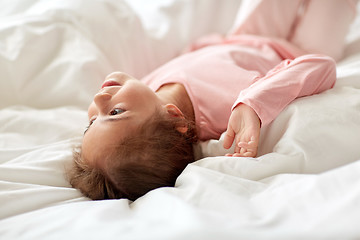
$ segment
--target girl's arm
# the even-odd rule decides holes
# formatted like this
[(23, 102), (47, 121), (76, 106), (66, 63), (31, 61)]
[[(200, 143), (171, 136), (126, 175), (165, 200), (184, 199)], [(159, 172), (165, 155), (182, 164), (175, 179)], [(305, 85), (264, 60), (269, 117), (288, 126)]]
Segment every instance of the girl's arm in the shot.
[(295, 99), (301, 97), (320, 93), (334, 86), (336, 79), (336, 64), (333, 59), (324, 55), (316, 54), (300, 56), (293, 60), (285, 60), (270, 71), (263, 77), (259, 79), (248, 88), (242, 91), (234, 104), (232, 110), (241, 102), (253, 108), (261, 120), (262, 125), (266, 125), (273, 121), (286, 106)]
[(224, 148), (230, 148), (235, 139), (235, 153), (228, 156), (252, 157), (256, 156), (258, 146), (260, 131), (260, 125), (264, 126), (272, 122), (286, 106), (296, 98), (319, 93), (331, 88), (335, 84), (336, 78), (336, 67), (335, 62), (332, 58), (322, 55), (305, 55), (292, 60), (284, 60), (278, 65), (264, 76), (260, 78), (248, 88), (242, 91), (233, 106), (226, 133), (223, 144)]

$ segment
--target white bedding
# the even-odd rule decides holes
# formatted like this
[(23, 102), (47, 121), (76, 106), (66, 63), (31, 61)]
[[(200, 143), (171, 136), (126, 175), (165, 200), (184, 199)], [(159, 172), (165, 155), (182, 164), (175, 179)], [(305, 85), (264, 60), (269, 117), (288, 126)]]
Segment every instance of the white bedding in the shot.
[(121, 70), (140, 78), (156, 67), (179, 54), (186, 45), (198, 37), (213, 32), (226, 33), (241, 16), (237, 16), (241, 0), (61, 0), (0, 0), (0, 239), (167, 239), (339, 239), (360, 239), (360, 5), (358, 5), (358, 15), (347, 37), (346, 57), (338, 65), (338, 81), (334, 88), (321, 94), (296, 100), (284, 110), (272, 124), (262, 130), (259, 158), (243, 158), (213, 157), (224, 153), (218, 141), (212, 140), (196, 146), (203, 154), (200, 160), (188, 166), (177, 180), (175, 188), (156, 189), (134, 202), (125, 200), (90, 201), (70, 186), (65, 177), (65, 168), (72, 164), (72, 147), (81, 141), (81, 135), (87, 123), (86, 108), (105, 76), (110, 72)]

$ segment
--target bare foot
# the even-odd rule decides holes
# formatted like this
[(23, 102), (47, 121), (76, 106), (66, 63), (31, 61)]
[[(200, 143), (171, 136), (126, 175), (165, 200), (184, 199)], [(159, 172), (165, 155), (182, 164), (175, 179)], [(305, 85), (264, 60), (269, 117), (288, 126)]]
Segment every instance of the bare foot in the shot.
[(226, 156), (241, 157), (256, 157), (259, 142), (260, 130), (260, 120), (257, 114), (252, 108), (245, 104), (239, 104), (233, 111), (230, 117), (227, 130), (225, 136), (223, 146), (224, 148), (229, 149), (232, 145), (232, 144), (235, 139), (235, 149), (233, 154), (226, 154)]

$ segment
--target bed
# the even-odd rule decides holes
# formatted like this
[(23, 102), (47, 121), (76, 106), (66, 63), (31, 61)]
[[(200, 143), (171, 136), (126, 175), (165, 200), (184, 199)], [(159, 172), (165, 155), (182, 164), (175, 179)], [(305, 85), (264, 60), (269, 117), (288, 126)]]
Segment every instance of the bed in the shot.
[(79, 143), (88, 120), (86, 109), (105, 76), (112, 71), (123, 71), (140, 78), (178, 54), (189, 44), (199, 37), (215, 32), (225, 34), (240, 20), (243, 9), (241, 0), (188, 0), (18, 0), (8, 1), (2, 0), (0, 11), (0, 239), (150, 239), (159, 240), (208, 239), (360, 239), (360, 5), (357, 6), (358, 14), (348, 33), (344, 59), (337, 63), (338, 79), (334, 88), (320, 94), (295, 100), (268, 126), (262, 129), (259, 156), (255, 158), (234, 158), (222, 156), (221, 139), (199, 143), (195, 147), (199, 160), (187, 167), (179, 177), (174, 188), (163, 188), (152, 191), (134, 202), (124, 199), (116, 200), (92, 201), (68, 184), (65, 171), (72, 164), (72, 148)]

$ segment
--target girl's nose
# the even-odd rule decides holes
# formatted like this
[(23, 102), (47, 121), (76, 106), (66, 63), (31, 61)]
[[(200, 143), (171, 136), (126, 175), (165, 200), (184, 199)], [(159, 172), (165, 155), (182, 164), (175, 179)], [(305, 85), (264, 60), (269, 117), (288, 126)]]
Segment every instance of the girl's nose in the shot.
[(94, 102), (95, 104), (98, 108), (101, 113), (106, 114), (107, 114), (107, 110), (109, 103), (110, 99), (111, 101), (112, 96), (111, 94), (104, 92), (98, 92), (94, 97)]

